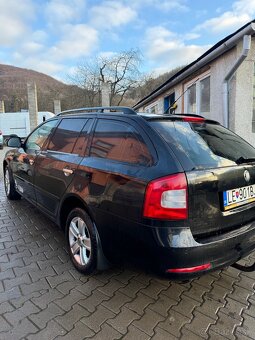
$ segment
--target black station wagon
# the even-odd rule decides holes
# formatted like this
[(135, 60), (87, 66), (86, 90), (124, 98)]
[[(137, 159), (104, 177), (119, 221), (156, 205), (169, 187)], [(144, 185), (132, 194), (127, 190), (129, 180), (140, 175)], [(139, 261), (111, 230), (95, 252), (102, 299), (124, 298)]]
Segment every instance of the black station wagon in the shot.
[(74, 266), (87, 275), (96, 269), (104, 269), (110, 261), (127, 258), (160, 273), (164, 273), (175, 279), (188, 279), (233, 264), (255, 250), (255, 149), (240, 137), (216, 122), (199, 116), (179, 114), (153, 115), (138, 113), (127, 107), (101, 107), (66, 111), (38, 126), (23, 142), (17, 137), (10, 138), (7, 145), (16, 148), (7, 152), (3, 164), (6, 195), (10, 199), (18, 199), (22, 196), (32, 203), (65, 230), (69, 253)]

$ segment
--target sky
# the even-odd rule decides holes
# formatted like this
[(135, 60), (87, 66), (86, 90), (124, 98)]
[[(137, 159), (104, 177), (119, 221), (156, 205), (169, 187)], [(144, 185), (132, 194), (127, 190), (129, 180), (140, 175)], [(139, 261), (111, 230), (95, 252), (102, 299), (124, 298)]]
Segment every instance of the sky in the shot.
[(65, 81), (75, 70), (77, 66), (88, 60), (92, 60), (97, 56), (109, 56), (122, 51), (140, 48), (144, 61), (142, 67), (143, 72), (157, 75), (177, 67), (190, 63), (217, 42), (249, 21), (255, 19), (255, 0), (213, 0), (107, 0), (103, 1), (95, 0), (0, 0), (0, 63), (36, 70)]

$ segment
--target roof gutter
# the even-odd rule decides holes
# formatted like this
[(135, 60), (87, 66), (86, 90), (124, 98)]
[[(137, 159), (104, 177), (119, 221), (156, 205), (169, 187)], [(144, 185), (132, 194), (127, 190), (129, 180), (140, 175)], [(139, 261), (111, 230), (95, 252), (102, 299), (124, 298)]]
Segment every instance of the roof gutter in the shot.
[(157, 97), (162, 93), (174, 86), (186, 78), (191, 74), (195, 72), (206, 65), (210, 62), (229, 50), (236, 45), (238, 41), (245, 35), (252, 35), (255, 30), (255, 23), (250, 23), (250, 24), (233, 36), (228, 40), (214, 50), (203, 58), (199, 60), (189, 68), (157, 91), (147, 98), (138, 103), (134, 107), (134, 109), (138, 109)]
[(239, 67), (246, 58), (250, 49), (251, 45), (251, 35), (244, 35), (243, 38), (243, 47), (242, 52), (241, 54), (225, 77), (224, 79), (223, 86), (223, 123), (225, 127), (229, 127), (229, 84), (235, 73)]

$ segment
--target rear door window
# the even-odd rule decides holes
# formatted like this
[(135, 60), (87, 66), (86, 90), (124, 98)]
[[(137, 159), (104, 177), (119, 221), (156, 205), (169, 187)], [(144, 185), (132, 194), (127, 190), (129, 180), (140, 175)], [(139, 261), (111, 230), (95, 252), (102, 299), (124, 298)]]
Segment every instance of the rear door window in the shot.
[(204, 122), (202, 123), (195, 123), (179, 121), (162, 120), (160, 121), (151, 121), (150, 124), (163, 138), (176, 154), (183, 166), (185, 170), (210, 168), (236, 165), (241, 157), (249, 159), (255, 157), (255, 149), (248, 143), (239, 136), (235, 134), (231, 131), (218, 124)]
[(121, 162), (144, 165), (148, 166), (152, 164), (152, 157), (148, 148), (145, 142), (142, 137), (136, 129), (131, 125), (125, 122), (114, 120), (108, 120), (100, 119), (97, 124), (94, 135), (91, 147), (91, 156), (102, 158), (105, 158)]
[(67, 119), (62, 119), (62, 120), (58, 126), (48, 146), (48, 150), (53, 151), (55, 151), (67, 153), (71, 153), (73, 149), (77, 139), (84, 125), (87, 121), (87, 119), (81, 118), (65, 118)]

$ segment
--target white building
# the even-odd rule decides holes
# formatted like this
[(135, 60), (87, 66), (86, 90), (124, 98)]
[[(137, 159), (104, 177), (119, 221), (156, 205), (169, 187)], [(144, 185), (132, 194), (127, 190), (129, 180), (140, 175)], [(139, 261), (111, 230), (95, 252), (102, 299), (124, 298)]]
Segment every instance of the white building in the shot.
[(208, 118), (216, 120), (243, 137), (255, 147), (255, 21), (248, 23), (232, 34), (220, 41), (196, 60), (181, 70), (150, 94), (139, 101), (133, 108), (141, 112), (162, 113), (166, 111), (168, 107), (176, 101), (177, 105), (176, 113), (191, 113), (200, 114)]

